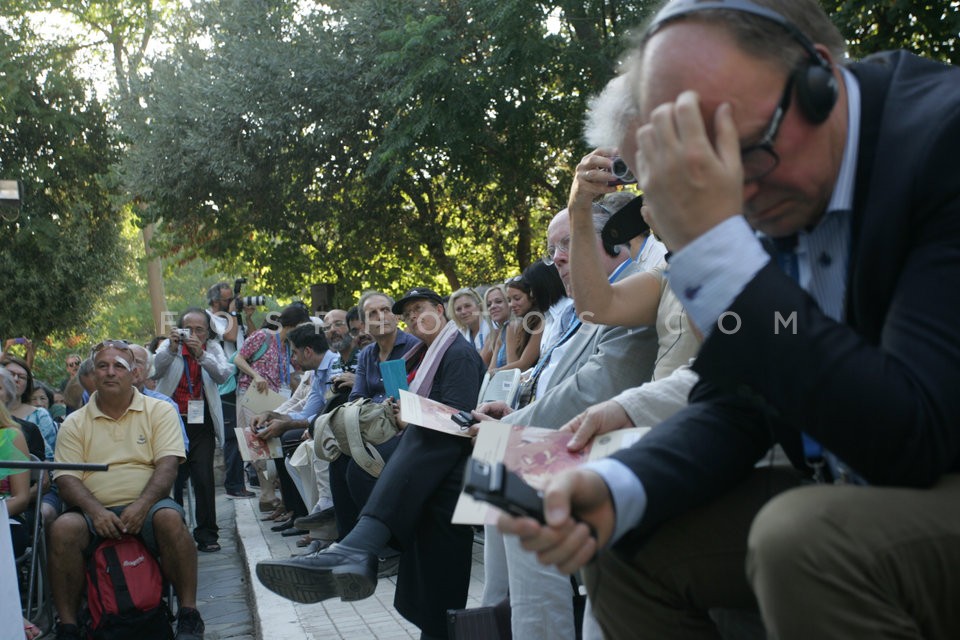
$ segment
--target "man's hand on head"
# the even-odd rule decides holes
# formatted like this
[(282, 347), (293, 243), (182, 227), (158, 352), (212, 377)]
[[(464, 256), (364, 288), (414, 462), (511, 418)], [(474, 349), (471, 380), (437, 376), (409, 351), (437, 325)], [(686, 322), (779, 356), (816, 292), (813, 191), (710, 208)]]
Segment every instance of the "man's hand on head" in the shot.
[(739, 136), (729, 103), (720, 105), (714, 115), (715, 141), (711, 141), (707, 132), (697, 93), (693, 91), (682, 92), (676, 102), (663, 104), (654, 109), (647, 124), (639, 128), (636, 134), (638, 149), (636, 160), (639, 184), (643, 189), (651, 220), (659, 235), (671, 250), (677, 251), (725, 220), (741, 213), (743, 208), (743, 171), (740, 156)]

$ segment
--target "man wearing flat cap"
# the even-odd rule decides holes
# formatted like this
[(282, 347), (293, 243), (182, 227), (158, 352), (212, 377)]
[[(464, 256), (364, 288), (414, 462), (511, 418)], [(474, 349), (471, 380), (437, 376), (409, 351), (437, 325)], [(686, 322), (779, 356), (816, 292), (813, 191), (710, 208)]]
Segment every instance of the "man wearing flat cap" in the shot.
[[(400, 613), (422, 630), (421, 638), (446, 638), (446, 609), (465, 608), (468, 590), (473, 536), (471, 528), (450, 523), (460, 489), (463, 470), (471, 448), (471, 440), (409, 425), (390, 441), (395, 447), (353, 530), (337, 544), (311, 556), (260, 562), (256, 573), (263, 584), (283, 596), (301, 602), (315, 602), (338, 596), (344, 601), (363, 599), (373, 594), (377, 579), (377, 553), (387, 544), (402, 550), (394, 604)], [(404, 319), (408, 332), (421, 340), (424, 351), (409, 391), (467, 412), (474, 408), (485, 368), (475, 348), (446, 320), (442, 298), (432, 289), (418, 287), (410, 290), (393, 305), (392, 312)]]

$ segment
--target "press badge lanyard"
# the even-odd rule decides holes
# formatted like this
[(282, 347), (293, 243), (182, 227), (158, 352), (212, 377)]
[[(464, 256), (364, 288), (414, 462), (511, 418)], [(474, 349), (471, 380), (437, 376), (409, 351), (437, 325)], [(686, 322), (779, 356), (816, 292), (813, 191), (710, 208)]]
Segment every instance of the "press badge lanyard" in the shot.
[[(187, 408), (187, 424), (202, 424), (204, 421), (204, 400), (198, 396), (196, 399), (194, 396), (194, 390), (190, 373), (190, 369), (186, 354), (182, 355), (184, 366), (184, 372), (188, 386), (188, 390), (190, 397)], [(202, 384), (202, 368), (201, 370), (201, 386)]]

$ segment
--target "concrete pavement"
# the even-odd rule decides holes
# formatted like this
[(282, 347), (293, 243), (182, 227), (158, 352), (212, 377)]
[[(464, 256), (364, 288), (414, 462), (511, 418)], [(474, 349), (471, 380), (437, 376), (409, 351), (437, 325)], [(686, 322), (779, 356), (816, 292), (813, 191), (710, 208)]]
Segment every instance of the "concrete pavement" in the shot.
[[(218, 521), (223, 549), (220, 553), (200, 553), (198, 607), (206, 623), (206, 640), (234, 639), (241, 640), (255, 639), (274, 640), (350, 639), (403, 640), (419, 638), (419, 630), (400, 616), (392, 606), (396, 578), (381, 579), (373, 596), (362, 601), (347, 603), (337, 600), (305, 605), (286, 600), (262, 587), (255, 577), (254, 568), (258, 561), (274, 557), (282, 557), (303, 551), (295, 546), (296, 537), (284, 537), (269, 529), (272, 522), (261, 522), (257, 499), (229, 500), (220, 488), (217, 497)], [(478, 606), (483, 587), (482, 545), (476, 545), (467, 607)]]

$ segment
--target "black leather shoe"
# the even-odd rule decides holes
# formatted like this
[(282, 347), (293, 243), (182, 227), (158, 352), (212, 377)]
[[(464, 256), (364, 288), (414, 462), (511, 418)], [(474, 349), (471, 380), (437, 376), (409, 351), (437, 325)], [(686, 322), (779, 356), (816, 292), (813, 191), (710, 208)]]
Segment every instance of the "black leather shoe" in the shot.
[(285, 531), (294, 527), (294, 522), (293, 518), (281, 521), (274, 525), (270, 527), (271, 531), (278, 532)]
[(317, 553), (285, 559), (274, 559), (258, 563), (256, 569), (257, 577), (264, 586), (285, 598), (302, 603), (313, 603), (336, 597), (344, 601), (354, 601), (366, 598), (374, 593), (377, 582), (378, 556), (359, 550), (335, 544)]
[(294, 524), (301, 529), (319, 529), (328, 526), (335, 521), (335, 513), (333, 507), (328, 508), (296, 519)]
[(282, 531), (281, 536), (286, 537), (301, 536), (306, 535), (309, 533), (307, 530), (303, 530), (295, 528), (292, 528)]

